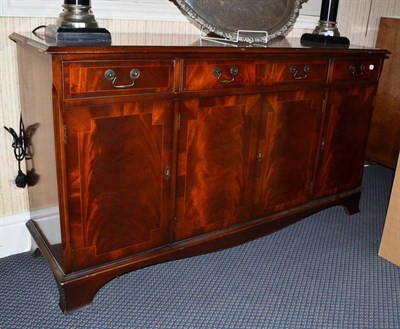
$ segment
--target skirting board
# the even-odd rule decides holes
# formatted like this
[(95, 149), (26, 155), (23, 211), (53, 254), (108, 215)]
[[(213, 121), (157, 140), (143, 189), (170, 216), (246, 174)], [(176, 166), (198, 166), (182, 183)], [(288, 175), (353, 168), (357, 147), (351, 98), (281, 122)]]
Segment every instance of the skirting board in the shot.
[(36, 222), (39, 222), (42, 229), (46, 231), (48, 230), (52, 233), (47, 232), (48, 236), (55, 235), (51, 242), (58, 242), (59, 236), (60, 238), (59, 228), (53, 224), (57, 221), (58, 223), (58, 207), (52, 207), (39, 210), (32, 213), (28, 212), (2, 217), (0, 217), (0, 258), (6, 257), (11, 255), (29, 251), (31, 248), (33, 242), (31, 236), (26, 227), (26, 224), (29, 219), (34, 218)]
[(26, 212), (18, 214), (4, 217), (0, 217), (0, 258), (6, 257), (15, 254), (25, 252), (30, 250), (31, 246), (31, 238), (29, 233), (25, 225), (28, 220), (29, 220), (30, 216), (30, 212)]

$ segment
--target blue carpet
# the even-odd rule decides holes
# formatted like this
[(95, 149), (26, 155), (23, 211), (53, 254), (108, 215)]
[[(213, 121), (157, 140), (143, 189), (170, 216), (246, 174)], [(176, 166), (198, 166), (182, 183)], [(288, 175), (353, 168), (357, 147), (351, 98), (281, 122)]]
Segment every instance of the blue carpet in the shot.
[(393, 171), (380, 166), (366, 167), (363, 184), (365, 188), (361, 202), (361, 213), (348, 217), (340, 207), (330, 208), (273, 234), (237, 247), (215, 253), (157, 265), (130, 273), (110, 282), (99, 291), (91, 307), (64, 317), (58, 306), (58, 291), (52, 275), (43, 258), (35, 259), (26, 253), (0, 259), (0, 329), (25, 328), (66, 328), (70, 329), (103, 328), (148, 328), (152, 329), (201, 328), (288, 328), (292, 329), (303, 328), (352, 328), (391, 329), (400, 328), (400, 269), (377, 255), (383, 228), (393, 177)]

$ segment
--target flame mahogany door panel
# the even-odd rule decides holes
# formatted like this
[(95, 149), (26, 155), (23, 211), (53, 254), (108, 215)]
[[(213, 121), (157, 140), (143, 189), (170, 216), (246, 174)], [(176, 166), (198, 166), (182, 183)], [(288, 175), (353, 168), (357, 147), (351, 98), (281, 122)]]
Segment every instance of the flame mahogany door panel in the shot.
[(258, 166), (254, 197), (254, 218), (265, 216), (274, 212), (278, 212), (310, 201), (310, 195), (317, 150), (325, 91), (309, 91), (301, 90), (299, 91), (274, 93), (265, 95), (263, 106), (258, 153)]
[(64, 121), (68, 130), (68, 143), (66, 150), (68, 173), (67, 177), (69, 214), (74, 271), (80, 269), (151, 249), (170, 243), (171, 175), (173, 104), (171, 100), (161, 101), (150, 100), (99, 106), (76, 107), (65, 110)]
[(176, 240), (180, 240), (231, 226), (250, 219), (253, 187), (259, 117), (261, 112), (262, 95), (242, 95), (238, 96), (206, 97), (183, 100), (181, 107), (181, 119), (178, 146), (177, 198), (176, 211)]
[(356, 87), (350, 88), (332, 89), (328, 97), (327, 107), (325, 115), (324, 132), (322, 139), (322, 148), (319, 161), (319, 166), (318, 174), (316, 178), (314, 198), (318, 198), (356, 188), (360, 186), (367, 139), (372, 112), (374, 98), (376, 91), (376, 85), (366, 87)]

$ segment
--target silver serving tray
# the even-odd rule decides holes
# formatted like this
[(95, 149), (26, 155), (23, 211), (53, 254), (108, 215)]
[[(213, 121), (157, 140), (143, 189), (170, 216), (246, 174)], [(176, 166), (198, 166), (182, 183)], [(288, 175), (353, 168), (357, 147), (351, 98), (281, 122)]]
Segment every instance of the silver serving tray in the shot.
[(175, 0), (176, 4), (185, 12), (205, 29), (231, 41), (237, 42), (241, 41), (250, 43), (257, 42), (267, 42), (274, 38), (284, 35), (295, 22), (297, 18), (302, 4), (308, 0)]

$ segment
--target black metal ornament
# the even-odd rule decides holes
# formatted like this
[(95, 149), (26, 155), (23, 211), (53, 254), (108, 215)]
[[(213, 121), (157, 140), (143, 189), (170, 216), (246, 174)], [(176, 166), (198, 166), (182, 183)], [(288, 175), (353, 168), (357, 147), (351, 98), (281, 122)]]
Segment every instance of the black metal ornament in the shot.
[(25, 188), (27, 184), (28, 179), (26, 174), (24, 174), (21, 168), (21, 163), (25, 158), (26, 153), (25, 146), (25, 139), (24, 126), (23, 121), (21, 116), (20, 120), (19, 131), (18, 135), (14, 128), (4, 126), (7, 132), (8, 132), (12, 135), (13, 139), (12, 147), (14, 152), (14, 155), (18, 163), (18, 172), (15, 181), (16, 186), (20, 188)]

